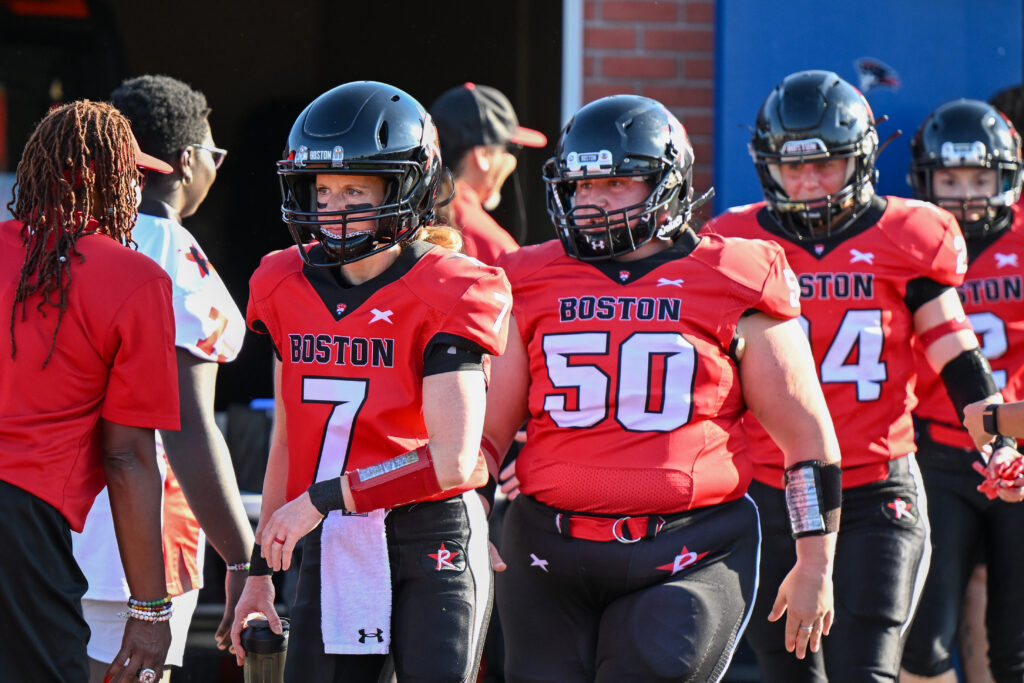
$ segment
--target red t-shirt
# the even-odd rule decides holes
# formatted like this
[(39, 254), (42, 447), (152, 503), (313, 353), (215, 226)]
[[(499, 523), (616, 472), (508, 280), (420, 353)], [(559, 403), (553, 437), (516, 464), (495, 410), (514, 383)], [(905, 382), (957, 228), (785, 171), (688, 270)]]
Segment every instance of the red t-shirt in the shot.
[[(978, 336), (982, 352), (991, 363), (996, 384), (1008, 403), (1024, 399), (1024, 276), (1024, 206), (1017, 204), (1012, 207), (1012, 226), (970, 262), (966, 279), (958, 289), (965, 310)], [(961, 424), (940, 377), (931, 369), (923, 355), (919, 354), (919, 378), (917, 392), (920, 402), (913, 414), (930, 421), (929, 435), (938, 442), (965, 449), (974, 450), (973, 442)]]
[(456, 193), (452, 203), (452, 208), (454, 220), (463, 237), (465, 253), (489, 265), (495, 265), (501, 256), (517, 250), (519, 246), (510, 234), (502, 228), (484, 208), (478, 194), (464, 181), (456, 181)]
[[(343, 472), (376, 464), (424, 445), (429, 440), (422, 415), (424, 352), (432, 340), (450, 340), (495, 356), (505, 349), (511, 295), (503, 272), (466, 256), (422, 242), (412, 242), (390, 268), (376, 278), (355, 287), (341, 287), (328, 269), (304, 267), (296, 248), (268, 254), (251, 278), (247, 320), (254, 332), (269, 333), (282, 360), (282, 393), (288, 428), (289, 465), (286, 498), (291, 501), (313, 483), (338, 476)], [(486, 483), (486, 467), (482, 455), (469, 486), (444, 492), (443, 498)]]
[[(887, 196), (887, 206), (875, 224), (858, 231), (855, 225), (830, 242), (795, 242), (779, 232), (761, 203), (737, 208), (715, 218), (704, 230), (730, 236), (773, 240), (782, 246), (801, 286), (801, 323), (808, 335), (841, 449), (844, 487), (861, 485), (888, 477), (888, 461), (915, 451), (911, 412), (915, 404), (916, 359), (911, 345), (914, 335), (912, 316), (904, 300), (908, 281), (924, 277), (946, 285), (960, 285), (967, 267), (966, 245), (954, 217), (946, 211), (924, 202)], [(757, 480), (773, 487), (782, 487), (783, 455), (756, 419), (747, 417)]]
[(740, 420), (745, 411), (737, 368), (729, 353), (740, 317), (751, 308), (784, 320), (799, 314), (799, 299), (782, 250), (769, 242), (731, 240), (706, 235), (686, 254), (695, 241), (686, 232), (672, 248), (637, 262), (612, 261), (590, 264), (568, 258), (558, 240), (523, 248), (499, 261), (513, 285), (514, 314), (530, 360), (528, 439), (516, 462), (521, 491), (553, 507), (574, 511), (616, 514), (671, 513), (729, 501), (745, 494), (751, 478), (751, 466)]
[[(78, 238), (77, 247), (85, 259), (70, 257), (71, 284), (54, 351), (44, 369), (43, 363), (50, 349), (58, 316), (56, 308), (44, 304), (42, 312), (37, 311), (38, 297), (29, 301), (23, 312), (18, 306), (14, 328), (16, 359), (11, 358), (11, 335), (0, 333), (0, 478), (50, 503), (64, 515), (72, 529), (80, 531), (93, 500), (104, 484), (100, 447), (100, 418), (126, 426), (178, 430), (179, 408), (170, 281), (165, 272), (149, 258), (117, 243), (106, 235), (94, 234)], [(21, 243), (21, 222), (0, 222), (0, 310), (10, 315), (25, 251)]]

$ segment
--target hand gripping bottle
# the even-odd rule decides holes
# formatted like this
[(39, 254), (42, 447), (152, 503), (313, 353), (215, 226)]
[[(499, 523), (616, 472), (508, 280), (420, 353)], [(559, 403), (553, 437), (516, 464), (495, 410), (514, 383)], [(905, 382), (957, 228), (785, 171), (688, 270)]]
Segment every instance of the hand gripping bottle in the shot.
[(242, 632), (241, 639), (246, 655), (244, 665), (244, 683), (282, 683), (285, 665), (289, 632), (289, 623), (287, 619), (282, 619), (282, 634), (275, 634), (271, 629), (266, 619), (253, 619)]

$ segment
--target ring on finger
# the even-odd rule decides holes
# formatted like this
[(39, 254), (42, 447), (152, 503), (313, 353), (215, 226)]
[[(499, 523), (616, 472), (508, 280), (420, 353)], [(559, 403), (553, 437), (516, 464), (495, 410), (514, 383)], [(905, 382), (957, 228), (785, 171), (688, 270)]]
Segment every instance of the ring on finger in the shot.
[(285, 544), (286, 540), (279, 537), (275, 537), (273, 540), (274, 543)]
[(807, 632), (812, 632), (814, 629), (813, 625), (800, 625), (799, 630)]
[(158, 679), (157, 672), (151, 668), (143, 668), (138, 673), (137, 678), (142, 683), (155, 683)]

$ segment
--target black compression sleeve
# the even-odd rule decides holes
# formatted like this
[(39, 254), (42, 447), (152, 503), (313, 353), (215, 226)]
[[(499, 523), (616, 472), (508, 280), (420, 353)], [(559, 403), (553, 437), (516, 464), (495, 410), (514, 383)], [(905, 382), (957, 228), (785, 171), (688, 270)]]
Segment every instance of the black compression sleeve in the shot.
[(945, 365), (940, 373), (948, 394), (958, 413), (959, 419), (963, 420), (963, 407), (997, 393), (998, 390), (992, 377), (991, 368), (986, 358), (981, 354), (980, 349), (976, 348), (971, 350), (962, 352)]

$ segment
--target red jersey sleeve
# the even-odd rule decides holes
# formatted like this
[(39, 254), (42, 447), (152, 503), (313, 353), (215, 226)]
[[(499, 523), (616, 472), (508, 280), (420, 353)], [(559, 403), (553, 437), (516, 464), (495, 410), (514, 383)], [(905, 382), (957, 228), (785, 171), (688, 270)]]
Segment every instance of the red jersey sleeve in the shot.
[(272, 252), (263, 257), (259, 266), (250, 278), (249, 287), (249, 295), (246, 310), (246, 324), (249, 329), (260, 334), (270, 335), (275, 347), (280, 355), (280, 347), (278, 343), (279, 323), (274, 313), (274, 307), (267, 305), (273, 291), (279, 282), (289, 274), (289, 256), (299, 259), (296, 249)]
[(442, 289), (449, 289), (454, 294), (462, 293), (453, 297), (452, 305), (445, 314), (436, 333), (456, 335), (481, 346), (487, 354), (496, 355), (503, 353), (507, 339), (508, 321), (512, 306), (512, 296), (508, 279), (500, 268), (486, 266), (476, 260), (454, 254), (443, 259), (444, 268), (439, 268), (441, 279), (439, 284)]
[(966, 243), (956, 220), (951, 213), (930, 203), (916, 200), (901, 200), (889, 197), (890, 205), (906, 212), (904, 220), (896, 224), (898, 231), (890, 236), (901, 249), (920, 264), (920, 274), (942, 284), (953, 286), (961, 285), (967, 272), (968, 258)]
[[(112, 322), (114, 327), (108, 337), (109, 355), (113, 360), (100, 416), (109, 421), (128, 426), (175, 430), (180, 428), (177, 366), (175, 351), (175, 329), (169, 277), (164, 276), (149, 280), (138, 287), (124, 300)], [(144, 382), (146, 391), (139, 391), (140, 382)]]
[(798, 280), (789, 265), (782, 248), (773, 243), (761, 242), (768, 253), (769, 263), (769, 269), (761, 290), (761, 298), (755, 306), (760, 311), (775, 318), (788, 319), (797, 317), (800, 313), (800, 296)]

